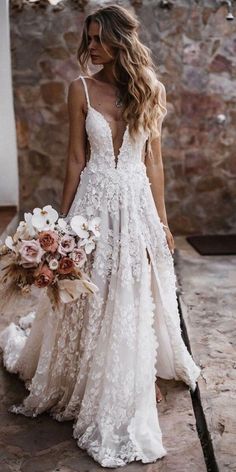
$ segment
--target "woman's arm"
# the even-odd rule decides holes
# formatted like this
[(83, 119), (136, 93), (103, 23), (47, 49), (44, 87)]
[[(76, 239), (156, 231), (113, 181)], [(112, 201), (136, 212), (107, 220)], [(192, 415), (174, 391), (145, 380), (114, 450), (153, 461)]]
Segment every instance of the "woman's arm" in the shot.
[(147, 173), (147, 175), (151, 184), (151, 188), (158, 214), (162, 223), (163, 223), (168, 245), (171, 252), (174, 251), (174, 240), (170, 230), (168, 226), (166, 210), (165, 206), (164, 187), (164, 174), (162, 157), (161, 148), (161, 138), (159, 137), (152, 140), (151, 145), (151, 155), (147, 157), (145, 161)]
[(155, 138), (151, 143), (151, 147), (152, 155), (146, 157), (145, 163), (146, 165), (147, 175), (151, 184), (151, 188), (157, 211), (161, 221), (164, 225), (168, 226), (164, 195), (164, 174), (162, 157), (161, 148), (160, 138)]
[(69, 126), (69, 134), (67, 158), (66, 173), (64, 182), (62, 199), (60, 209), (60, 213), (67, 214), (74, 198), (80, 179), (80, 175), (86, 164), (86, 142), (85, 119), (85, 101), (83, 85), (79, 79), (71, 82), (68, 92), (68, 104)]
[(165, 230), (168, 245), (171, 252), (173, 252), (175, 247), (174, 240), (168, 225), (165, 205), (164, 186), (164, 175), (161, 145), (161, 140), (162, 122), (167, 113), (166, 100), (166, 90), (164, 84), (157, 80), (157, 86), (158, 102), (161, 113), (157, 119), (156, 130), (149, 138), (148, 146), (149, 150), (146, 155), (145, 163), (147, 171), (147, 175), (151, 184), (151, 188), (158, 214), (163, 225), (163, 229)]

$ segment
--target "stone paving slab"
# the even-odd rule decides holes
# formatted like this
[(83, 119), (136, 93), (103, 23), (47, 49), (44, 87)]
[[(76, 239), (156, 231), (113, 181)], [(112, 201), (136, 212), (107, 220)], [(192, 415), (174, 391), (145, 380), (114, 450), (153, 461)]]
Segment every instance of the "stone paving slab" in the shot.
[[(111, 470), (102, 468), (89, 457), (85, 451), (80, 450), (72, 436), (72, 422), (59, 423), (52, 419), (49, 415), (45, 414), (33, 419), (9, 413), (8, 409), (11, 404), (21, 402), (26, 393), (23, 384), (16, 375), (8, 374), (1, 365), (0, 373), (0, 472), (95, 472), (103, 470)], [(163, 441), (167, 451), (167, 456), (155, 463), (146, 465), (136, 462), (122, 468), (123, 472), (205, 472), (206, 468), (200, 443), (196, 429), (196, 424), (189, 391), (187, 387), (181, 382), (159, 380), (163, 396), (163, 400), (158, 406), (160, 424), (163, 434)], [(26, 314), (34, 308), (36, 302), (35, 295), (30, 298), (15, 299), (4, 313), (0, 311), (0, 331), (11, 321), (15, 321), (20, 316)]]
[[(20, 402), (25, 394), (24, 386), (15, 375), (11, 375), (1, 368), (0, 417), (0, 472), (95, 472), (106, 469), (99, 466), (83, 451), (78, 448), (75, 441), (72, 437), (72, 422), (57, 422), (45, 413), (33, 419), (9, 413), (8, 409), (11, 404)], [(201, 448), (196, 430), (195, 419), (188, 390), (182, 382), (166, 381), (159, 382), (164, 397), (162, 403), (158, 405), (159, 414), (164, 443), (168, 453), (166, 457), (152, 464), (146, 465), (136, 462), (122, 468), (123, 471), (136, 472), (202, 472), (206, 470)]]
[(206, 419), (207, 425), (213, 445), (216, 460), (220, 472), (231, 471), (236, 471), (236, 354), (236, 265), (236, 256), (201, 256), (182, 238), (177, 238), (178, 253), (177, 258), (177, 270), (181, 293), (180, 298), (180, 303), (191, 344), (192, 353), (196, 361), (202, 365), (202, 375), (199, 384), (201, 402)]

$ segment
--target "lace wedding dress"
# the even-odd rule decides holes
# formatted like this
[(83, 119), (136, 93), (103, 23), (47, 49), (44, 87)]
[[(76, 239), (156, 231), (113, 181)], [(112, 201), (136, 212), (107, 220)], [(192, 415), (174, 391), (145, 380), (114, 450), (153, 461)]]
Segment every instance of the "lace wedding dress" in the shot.
[(47, 297), (43, 296), (36, 313), (22, 318), (18, 325), (12, 323), (2, 332), (0, 342), (3, 352), (5, 365), (8, 370), (19, 374), (26, 384), (29, 394), (21, 405), (11, 407), (11, 411), (31, 416), (47, 411), (57, 420), (74, 420), (74, 435), (80, 448), (84, 449), (104, 467), (118, 467), (135, 460), (140, 460), (144, 463), (153, 462), (166, 454), (159, 425), (155, 389), (155, 380), (157, 375), (162, 378), (183, 380), (191, 389), (195, 388), (200, 371), (189, 354), (182, 339), (176, 297), (175, 276), (172, 257), (168, 248), (165, 234), (156, 209), (144, 163), (141, 158), (148, 133), (142, 131), (133, 142), (126, 126), (119, 155), (115, 156), (111, 127), (103, 115), (91, 106), (85, 78), (81, 77), (84, 85), (88, 108), (86, 120), (86, 128), (91, 150), (90, 158), (81, 175), (81, 179), (67, 219), (79, 213), (87, 217), (101, 216), (101, 233), (91, 263), (91, 279), (100, 288), (96, 296), (82, 297), (79, 301), (55, 314), (51, 309)]

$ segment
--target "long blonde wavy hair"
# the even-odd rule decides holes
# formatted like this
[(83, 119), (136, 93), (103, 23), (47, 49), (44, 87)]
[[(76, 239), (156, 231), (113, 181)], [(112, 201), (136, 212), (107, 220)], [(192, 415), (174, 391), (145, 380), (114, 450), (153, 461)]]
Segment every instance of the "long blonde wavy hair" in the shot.
[(99, 29), (100, 41), (106, 51), (106, 44), (114, 51), (113, 73), (124, 104), (124, 109), (123, 118), (129, 125), (130, 134), (134, 137), (141, 127), (148, 132), (150, 137), (156, 137), (160, 135), (161, 124), (166, 112), (165, 87), (157, 78), (156, 69), (152, 60), (150, 50), (144, 45), (140, 41), (138, 37), (138, 30), (140, 25), (137, 19), (124, 8), (117, 5), (110, 5), (98, 9), (86, 18), (78, 51), (77, 56), (81, 69), (86, 74), (90, 74), (88, 63), (89, 59), (88, 38), (88, 29), (91, 22), (96, 21), (99, 25)]

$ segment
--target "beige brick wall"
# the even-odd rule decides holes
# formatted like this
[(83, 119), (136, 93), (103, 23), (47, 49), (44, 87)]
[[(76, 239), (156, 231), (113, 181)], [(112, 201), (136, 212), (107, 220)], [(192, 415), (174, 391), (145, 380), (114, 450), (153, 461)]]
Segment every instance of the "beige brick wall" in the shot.
[[(151, 49), (156, 62), (159, 66), (159, 76), (166, 86), (168, 102), (168, 114), (164, 122), (162, 143), (166, 177), (166, 199), (170, 225), (176, 234), (184, 233), (233, 231), (236, 227), (235, 213), (236, 183), (236, 132), (236, 21), (227, 22), (225, 18), (226, 8), (210, 0), (202, 2), (176, 0), (172, 9), (162, 10), (156, 0), (144, 1), (122, 2), (126, 5), (133, 4), (142, 25), (142, 39)], [(66, 101), (68, 85), (79, 73), (75, 55), (82, 23), (87, 10), (93, 2), (89, 2), (83, 13), (74, 0), (64, 0), (60, 7), (44, 6), (27, 5), (21, 10), (11, 8), (11, 38), (14, 98), (17, 127), (19, 167), (20, 171), (20, 200), (22, 209), (27, 209), (50, 202), (57, 206), (60, 202), (65, 165), (68, 131), (68, 122)], [(217, 118), (219, 114), (226, 114), (226, 124), (219, 124)]]

